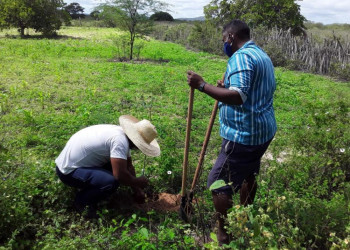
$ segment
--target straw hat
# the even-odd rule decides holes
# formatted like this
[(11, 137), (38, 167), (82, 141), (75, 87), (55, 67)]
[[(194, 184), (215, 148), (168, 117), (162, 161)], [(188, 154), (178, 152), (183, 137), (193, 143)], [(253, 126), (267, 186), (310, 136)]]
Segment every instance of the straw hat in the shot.
[(155, 157), (160, 155), (160, 148), (155, 138), (157, 137), (157, 132), (154, 125), (152, 125), (150, 121), (146, 120), (142, 120), (140, 121), (136, 118), (130, 115), (123, 115), (119, 117), (119, 122), (123, 130), (128, 137), (135, 145), (139, 149), (146, 155)]

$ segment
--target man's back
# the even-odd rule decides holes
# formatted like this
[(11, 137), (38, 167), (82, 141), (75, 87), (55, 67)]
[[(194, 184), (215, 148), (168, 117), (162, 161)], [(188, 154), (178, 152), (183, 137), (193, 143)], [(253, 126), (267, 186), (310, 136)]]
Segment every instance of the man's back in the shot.
[(263, 50), (256, 46), (254, 42), (249, 41), (229, 59), (225, 79), (225, 88), (237, 91), (240, 93), (243, 103), (242, 105), (231, 105), (220, 103), (220, 124), (221, 128), (220, 133), (223, 138), (243, 144), (248, 145), (257, 145), (262, 144), (271, 139), (277, 130), (273, 107), (273, 95), (276, 87), (274, 73), (274, 69), (270, 59)]
[(62, 173), (66, 174), (78, 167), (101, 167), (110, 161), (110, 157), (121, 158), (126, 160), (129, 153), (129, 143), (125, 134), (120, 126), (114, 125), (103, 124), (101, 125), (96, 125), (85, 128), (77, 132), (70, 138), (65, 147), (55, 162)]

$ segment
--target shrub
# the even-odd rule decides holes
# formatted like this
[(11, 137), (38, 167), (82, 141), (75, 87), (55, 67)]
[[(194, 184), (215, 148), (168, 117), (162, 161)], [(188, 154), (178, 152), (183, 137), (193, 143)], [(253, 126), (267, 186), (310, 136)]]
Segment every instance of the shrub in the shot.
[(288, 61), (285, 54), (283, 52), (281, 48), (274, 43), (270, 43), (265, 46), (264, 47), (265, 52), (268, 54), (272, 62), (275, 67), (284, 67), (286, 66)]
[(350, 63), (345, 64), (337, 63), (331, 63), (330, 69), (330, 73), (332, 77), (333, 76), (345, 81), (349, 81), (350, 79)]

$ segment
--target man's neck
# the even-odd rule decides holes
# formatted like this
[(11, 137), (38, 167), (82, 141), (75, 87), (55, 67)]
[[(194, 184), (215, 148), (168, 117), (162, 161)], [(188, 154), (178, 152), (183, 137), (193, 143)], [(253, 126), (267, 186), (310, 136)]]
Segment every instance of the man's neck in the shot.
[(238, 49), (239, 49), (243, 47), (244, 45), (245, 44), (249, 41), (251, 40), (241, 40), (243, 41), (238, 41), (238, 45), (237, 43)]

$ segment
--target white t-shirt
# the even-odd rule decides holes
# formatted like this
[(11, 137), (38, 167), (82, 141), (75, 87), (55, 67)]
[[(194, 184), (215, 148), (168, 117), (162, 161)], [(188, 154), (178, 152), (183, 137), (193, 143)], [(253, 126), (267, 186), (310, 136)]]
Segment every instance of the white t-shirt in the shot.
[(78, 167), (101, 167), (110, 162), (110, 158), (118, 158), (127, 160), (130, 155), (129, 141), (128, 141), (127, 137), (120, 126), (103, 124), (101, 125), (95, 125), (83, 129), (74, 134), (69, 140), (55, 162), (60, 171), (64, 174), (68, 174)]

